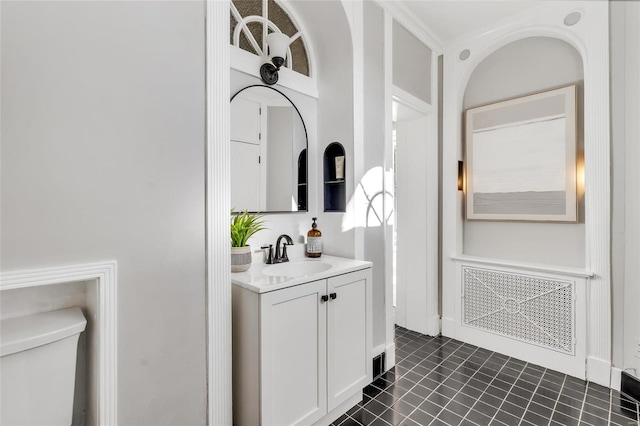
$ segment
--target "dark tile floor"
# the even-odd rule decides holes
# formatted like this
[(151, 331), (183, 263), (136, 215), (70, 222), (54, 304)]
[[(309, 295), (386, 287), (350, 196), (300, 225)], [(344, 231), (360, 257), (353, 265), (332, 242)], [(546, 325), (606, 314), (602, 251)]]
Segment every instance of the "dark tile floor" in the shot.
[(397, 425), (415, 426), (420, 425), (509, 425), (626, 425), (640, 426), (638, 404), (615, 391), (516, 359), (444, 337), (432, 337), (396, 327), (396, 366), (364, 390), (364, 400), (335, 422), (333, 426), (372, 425), (380, 426)]

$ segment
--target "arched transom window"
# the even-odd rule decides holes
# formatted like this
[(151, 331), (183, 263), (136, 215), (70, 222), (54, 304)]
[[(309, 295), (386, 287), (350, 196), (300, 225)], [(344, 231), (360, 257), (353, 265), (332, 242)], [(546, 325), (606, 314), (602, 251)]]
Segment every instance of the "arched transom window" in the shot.
[(265, 57), (266, 45), (266, 35), (272, 32), (282, 32), (291, 38), (288, 55), (284, 66), (306, 76), (310, 76), (310, 69), (307, 51), (302, 34), (292, 19), (275, 0), (232, 0), (231, 5), (230, 43), (235, 46), (254, 54)]

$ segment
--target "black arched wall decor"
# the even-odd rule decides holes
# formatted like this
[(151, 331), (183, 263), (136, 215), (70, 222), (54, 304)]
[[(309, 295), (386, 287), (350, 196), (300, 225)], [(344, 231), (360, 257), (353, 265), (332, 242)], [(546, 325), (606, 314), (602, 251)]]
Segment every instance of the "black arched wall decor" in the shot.
[(324, 154), (323, 162), (324, 178), (324, 212), (345, 212), (346, 208), (346, 170), (345, 151), (343, 146), (338, 142), (333, 142), (326, 147)]

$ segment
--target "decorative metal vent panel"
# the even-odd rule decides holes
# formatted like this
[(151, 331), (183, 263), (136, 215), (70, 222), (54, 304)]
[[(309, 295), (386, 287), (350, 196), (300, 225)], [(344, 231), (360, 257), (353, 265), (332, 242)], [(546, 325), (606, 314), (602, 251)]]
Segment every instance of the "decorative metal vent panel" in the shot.
[(501, 271), (462, 266), (463, 294), (463, 324), (565, 353), (574, 355), (575, 343), (575, 295), (574, 282), (505, 272)]

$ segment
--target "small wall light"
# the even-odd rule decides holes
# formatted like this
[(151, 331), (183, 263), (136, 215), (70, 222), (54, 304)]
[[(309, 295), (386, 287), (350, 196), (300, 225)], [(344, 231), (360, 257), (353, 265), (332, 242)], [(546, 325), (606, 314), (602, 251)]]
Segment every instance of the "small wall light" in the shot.
[(284, 63), (287, 55), (287, 50), (291, 39), (285, 34), (278, 32), (273, 32), (267, 35), (266, 40), (272, 64), (267, 62), (262, 65), (260, 69), (260, 74), (264, 84), (272, 85), (278, 82), (278, 72), (280, 68)]
[(464, 190), (464, 165), (463, 161), (458, 161), (458, 171), (457, 184), (457, 188), (460, 192)]
[(577, 193), (579, 197), (584, 196), (585, 190), (585, 174), (584, 153), (579, 153), (576, 163), (576, 169), (577, 189)]

